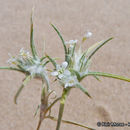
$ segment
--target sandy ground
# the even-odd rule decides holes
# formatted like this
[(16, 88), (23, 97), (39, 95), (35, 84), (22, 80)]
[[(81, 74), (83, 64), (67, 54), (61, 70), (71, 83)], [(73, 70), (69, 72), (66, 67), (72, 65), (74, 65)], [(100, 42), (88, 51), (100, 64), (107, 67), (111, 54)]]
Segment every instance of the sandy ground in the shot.
[[(126, 76), (126, 77), (130, 77), (130, 29), (129, 25), (130, 23), (130, 0), (79, 0), (36, 0), (38, 1), (30, 0), (0, 0), (0, 66), (7, 66), (6, 61), (8, 58), (8, 51), (13, 55), (17, 54), (21, 48), (29, 49), (30, 15), (31, 9), (35, 4), (35, 15), (34, 19), (35, 29), (35, 41), (40, 55), (44, 52), (42, 51), (43, 45), (43, 38), (46, 43), (46, 47), (45, 51), (50, 55), (54, 57), (60, 57), (62, 62), (63, 56), (63, 48), (60, 40), (55, 32), (49, 24), (50, 22), (56, 25), (62, 33), (65, 40), (76, 39), (80, 40), (86, 31), (90, 31), (93, 32), (93, 37), (88, 40), (84, 45), (84, 49), (96, 42), (113, 36), (114, 39), (97, 52), (93, 59), (91, 70), (95, 70), (109, 72)], [(113, 128), (97, 127), (97, 121), (123, 122), (127, 123), (130, 119), (130, 84), (125, 82), (106, 78), (101, 78), (101, 82), (96, 81), (94, 78), (90, 77), (83, 81), (83, 85), (87, 88), (93, 99), (90, 99), (80, 91), (77, 89), (73, 89), (70, 94), (66, 103), (63, 119), (71, 120), (85, 124), (98, 130), (128, 130), (130, 128), (126, 127)], [(0, 130), (35, 130), (38, 122), (39, 116), (34, 118), (33, 115), (37, 106), (40, 102), (40, 91), (41, 85), (40, 81), (34, 80), (27, 85), (21, 94), (18, 101), (18, 105), (13, 104), (13, 98), (24, 77), (25, 76), (17, 72), (5, 71), (0, 71)], [(42, 125), (41, 130), (55, 130), (56, 122), (46, 120)], [(84, 130), (84, 128), (63, 124), (62, 123), (61, 130)], [(54, 82), (51, 87), (57, 91), (59, 96), (61, 92), (61, 89), (59, 85)], [(59, 104), (57, 104), (53, 110), (52, 114), (57, 116), (57, 111)]]

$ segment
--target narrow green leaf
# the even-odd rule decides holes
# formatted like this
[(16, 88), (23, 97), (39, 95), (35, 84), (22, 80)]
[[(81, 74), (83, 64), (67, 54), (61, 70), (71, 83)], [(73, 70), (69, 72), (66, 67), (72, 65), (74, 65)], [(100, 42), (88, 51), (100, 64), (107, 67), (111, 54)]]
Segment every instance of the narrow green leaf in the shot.
[(43, 65), (43, 67), (47, 65), (49, 62), (50, 61), (46, 61)]
[(82, 55), (80, 59), (80, 62), (84, 60), (86, 57), (86, 55), (87, 51), (85, 51)]
[(43, 56), (40, 60), (41, 61), (43, 61), (46, 57), (47, 56)]
[(66, 54), (70, 55), (71, 58), (74, 54), (76, 46), (76, 43), (74, 43), (73, 47), (69, 47), (68, 49), (68, 53)]
[(18, 68), (24, 72), (25, 72), (25, 70), (22, 64), (16, 66), (18, 67)]
[(0, 67), (0, 69), (7, 70), (13, 70), (18, 71), (24, 73), (26, 72), (22, 70), (17, 68), (11, 67)]
[(34, 44), (33, 31), (33, 21), (32, 14), (33, 16), (33, 11), (32, 9), (31, 18), (31, 23), (30, 36), (30, 45), (32, 54), (35, 59), (37, 58), (37, 54), (36, 49)]
[(39, 109), (40, 109), (40, 105), (39, 104), (34, 114), (34, 118), (36, 116)]
[(14, 103), (17, 104), (17, 99), (19, 95), (27, 83), (31, 80), (31, 76), (30, 75), (26, 77), (23, 82), (21, 86), (18, 90), (14, 98)]
[(56, 68), (56, 64), (55, 60), (50, 57), (51, 56), (46, 55), (47, 59), (48, 58), (55, 68)]
[(90, 55), (88, 57), (89, 60), (99, 49), (109, 41), (113, 39), (114, 38), (110, 38), (104, 41), (102, 41), (93, 45), (93, 46), (89, 48), (86, 55)]
[(104, 41), (99, 42), (90, 47), (84, 54), (87, 56), (87, 60), (84, 65), (85, 66), (86, 66), (88, 62), (95, 53), (104, 45), (108, 42), (114, 38), (110, 38)]
[(72, 56), (73, 56), (75, 51), (76, 45), (76, 43), (75, 43), (72, 50)]
[(88, 74), (84, 75), (82, 78), (82, 79), (87, 76), (101, 76), (111, 78), (113, 78), (126, 81), (129, 82), (130, 82), (130, 78), (127, 78), (123, 76), (113, 74), (101, 72), (88, 72)]
[(78, 88), (90, 98), (92, 98), (85, 88), (80, 84), (76, 84), (77, 89)]
[(67, 50), (63, 37), (62, 38), (61, 34), (53, 24), (51, 24), (51, 25), (57, 33), (61, 40), (64, 48), (65, 54), (65, 60), (67, 60)]
[(73, 47), (69, 47), (68, 49), (67, 56), (67, 60), (66, 60), (68, 63), (69, 67), (73, 66), (73, 58), (76, 46), (76, 43), (74, 43)]
[[(80, 127), (89, 129), (90, 130), (96, 130), (94, 129), (89, 127), (78, 123), (72, 121), (62, 120), (63, 123), (75, 125)], [(50, 117), (46, 117), (54, 121), (58, 121), (56, 120), (58, 119), (52, 116), (48, 116)]]

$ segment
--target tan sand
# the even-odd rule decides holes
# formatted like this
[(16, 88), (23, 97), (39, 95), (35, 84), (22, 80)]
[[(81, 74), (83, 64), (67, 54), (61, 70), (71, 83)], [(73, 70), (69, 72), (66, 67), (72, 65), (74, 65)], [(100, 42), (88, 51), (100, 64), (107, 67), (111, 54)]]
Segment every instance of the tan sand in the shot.
[[(76, 39), (80, 40), (87, 30), (93, 32), (93, 37), (88, 40), (84, 45), (85, 49), (96, 42), (113, 36), (115, 38), (97, 52), (93, 59), (91, 70), (95, 70), (109, 72), (126, 76), (126, 77), (130, 77), (130, 15), (130, 0), (58, 0), (12, 0), (0, 0), (0, 66), (7, 66), (5, 62), (8, 58), (8, 51), (14, 55), (17, 54), (22, 47), (29, 50), (30, 11), (34, 4), (35, 6), (35, 16), (34, 20), (35, 26), (35, 39), (39, 53), (42, 54), (43, 42), (44, 38), (46, 42), (46, 51), (50, 56), (63, 58), (63, 48), (61, 42), (56, 33), (49, 24), (51, 22), (57, 26), (62, 33), (65, 40)], [(94, 99), (90, 99), (80, 91), (77, 89), (73, 89), (70, 94), (66, 103), (65, 110), (63, 118), (69, 120), (73, 120), (97, 129), (98, 130), (129, 130), (130, 128), (126, 127), (113, 128), (97, 127), (97, 122), (100, 121), (126, 122), (130, 121), (130, 84), (125, 82), (106, 78), (101, 78), (102, 83), (97, 81), (93, 78), (89, 77), (82, 82)], [(33, 115), (37, 106), (40, 102), (40, 91), (41, 85), (40, 81), (34, 80), (27, 85), (21, 94), (18, 100), (18, 105), (13, 104), (13, 98), (24, 77), (24, 75), (17, 73), (19, 72), (0, 71), (0, 130), (35, 130), (38, 122), (39, 116), (34, 118)], [(55, 130), (56, 122), (46, 120), (42, 125), (41, 130)], [(84, 130), (84, 128), (63, 124), (62, 123), (61, 130)], [(55, 83), (52, 84), (52, 89), (57, 90), (59, 96), (61, 93), (61, 89), (59, 85)], [(52, 114), (57, 116), (59, 104), (57, 104), (53, 110)]]

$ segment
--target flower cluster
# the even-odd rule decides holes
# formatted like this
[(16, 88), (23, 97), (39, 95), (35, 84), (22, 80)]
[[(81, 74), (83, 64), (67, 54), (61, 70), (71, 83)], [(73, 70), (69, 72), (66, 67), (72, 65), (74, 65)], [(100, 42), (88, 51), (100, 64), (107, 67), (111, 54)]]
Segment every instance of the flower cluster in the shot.
[(36, 77), (42, 77), (44, 72), (45, 74), (46, 72), (46, 67), (45, 69), (46, 62), (42, 60), (41, 60), (37, 57), (38, 58), (33, 58), (27, 50), (26, 52), (23, 48), (20, 50), (20, 54), (17, 56), (16, 57), (12, 56), (9, 54), (10, 58), (7, 62), (9, 63), (11, 67), (15, 66), (17, 67), (27, 74), (30, 74), (33, 78), (33, 76)]
[(11, 56), (11, 54), (9, 54), (10, 58), (7, 62), (8, 62), (10, 66), (8, 67), (0, 67), (0, 69), (4, 69), (13, 70), (24, 73), (25, 75), (25, 77), (22, 84), (18, 90), (14, 98), (14, 102), (16, 103), (18, 97), (24, 87), (31, 79), (36, 78), (40, 79), (44, 85), (45, 86), (47, 87), (47, 93), (50, 93), (50, 88), (49, 81), (47, 73), (46, 64), (49, 63), (48, 59), (47, 61), (45, 56), (44, 56), (40, 58), (37, 54), (37, 52), (34, 44), (33, 33), (33, 27), (32, 14), (31, 16), (31, 23), (30, 40), (30, 46), (32, 55), (27, 51), (22, 48), (17, 56)]
[[(78, 85), (78, 88), (81, 80), (81, 76), (82, 77), (88, 73), (89, 63), (90, 65), (90, 61), (91, 60), (87, 59), (87, 51), (86, 51), (83, 53), (81, 49), (81, 45), (80, 48), (76, 51), (75, 49), (76, 45), (78, 42), (78, 40), (69, 40), (71, 41), (66, 41), (64, 44), (67, 49), (68, 50), (66, 56), (67, 54), (67, 57), (65, 61), (60, 65), (56, 64), (55, 66), (55, 70), (51, 73), (52, 76), (56, 76), (61, 85), (65, 88), (70, 87), (77, 87)], [(91, 37), (92, 33), (91, 32), (87, 32), (83, 38), (87, 38)], [(66, 45), (70, 45), (68, 47), (68, 49)], [(80, 86), (81, 88), (81, 85)]]

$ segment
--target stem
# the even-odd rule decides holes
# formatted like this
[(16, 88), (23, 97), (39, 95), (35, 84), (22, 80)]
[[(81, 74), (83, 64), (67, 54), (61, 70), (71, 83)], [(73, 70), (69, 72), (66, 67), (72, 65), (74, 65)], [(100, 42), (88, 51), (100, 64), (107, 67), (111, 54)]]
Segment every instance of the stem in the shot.
[(55, 103), (56, 103), (62, 98), (60, 97), (55, 100), (53, 102), (47, 109), (47, 111), (51, 109)]
[(60, 128), (60, 126), (63, 114), (65, 102), (67, 95), (69, 89), (65, 89), (64, 87), (62, 95), (60, 102), (60, 105), (59, 112), (57, 125), (56, 130), (59, 130)]
[(37, 127), (37, 130), (39, 130), (42, 122), (40, 119)]
[[(89, 127), (75, 122), (64, 120), (61, 121), (64, 123), (75, 125), (80, 127), (89, 129), (90, 130), (96, 130), (94, 129)], [(56, 120), (58, 119), (52, 116), (47, 116), (49, 117), (45, 117), (54, 121), (58, 121)]]
[(48, 93), (46, 86), (44, 86), (44, 83), (42, 79), (42, 85), (43, 89), (42, 87), (41, 99), (40, 112), (40, 118), (38, 123), (37, 130), (39, 130), (42, 122), (45, 118), (46, 111), (48, 104), (48, 100), (47, 93), (48, 95), (47, 91)]
[(22, 70), (17, 68), (9, 67), (0, 67), (0, 69), (7, 70), (13, 70), (18, 71), (24, 73), (26, 72)]

